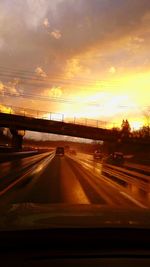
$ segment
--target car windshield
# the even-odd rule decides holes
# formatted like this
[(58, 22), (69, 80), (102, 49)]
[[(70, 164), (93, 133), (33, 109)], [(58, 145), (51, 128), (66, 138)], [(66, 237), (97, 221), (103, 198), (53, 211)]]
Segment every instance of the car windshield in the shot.
[(67, 227), (75, 226), (90, 227), (150, 227), (150, 79), (150, 0), (57, 0), (53, 1), (43, 0), (30, 1), (10, 0), (0, 0), (0, 7), (0, 217), (0, 231), (12, 229), (45, 228), (60, 226)]

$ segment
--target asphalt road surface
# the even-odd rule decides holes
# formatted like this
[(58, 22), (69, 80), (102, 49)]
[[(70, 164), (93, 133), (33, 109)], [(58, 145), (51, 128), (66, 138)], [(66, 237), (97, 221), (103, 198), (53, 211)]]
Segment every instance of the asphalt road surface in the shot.
[[(87, 156), (82, 155), (70, 156), (72, 155), (56, 156), (54, 152), (52, 153), (45, 153), (14, 161), (0, 164), (0, 200), (1, 206), (11, 203), (48, 203), (87, 204), (97, 204), (106, 207), (115, 207), (125, 208), (132, 207), (149, 208), (149, 192), (145, 192), (140, 189), (137, 183), (132, 180), (133, 176), (130, 177), (130, 173), (124, 174), (124, 176), (118, 168), (116, 171), (116, 177), (120, 176), (124, 182), (122, 184), (114, 179), (110, 179), (110, 175), (107, 176), (102, 173), (102, 166), (100, 162), (95, 162)], [(130, 179), (129, 184), (126, 180), (127, 178)]]

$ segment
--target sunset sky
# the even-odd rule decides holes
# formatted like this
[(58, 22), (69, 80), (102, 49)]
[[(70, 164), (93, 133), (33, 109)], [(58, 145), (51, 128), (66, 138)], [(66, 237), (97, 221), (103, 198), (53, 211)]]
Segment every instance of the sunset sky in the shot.
[(4, 107), (6, 105), (26, 107), (39, 110), (63, 113), (66, 117), (71, 118), (75, 116), (78, 118), (85, 117), (105, 121), (116, 126), (120, 125), (122, 120), (128, 118), (132, 128), (136, 129), (146, 122), (144, 113), (149, 111), (150, 101), (150, 0), (34, 0), (0, 0), (0, 105)]

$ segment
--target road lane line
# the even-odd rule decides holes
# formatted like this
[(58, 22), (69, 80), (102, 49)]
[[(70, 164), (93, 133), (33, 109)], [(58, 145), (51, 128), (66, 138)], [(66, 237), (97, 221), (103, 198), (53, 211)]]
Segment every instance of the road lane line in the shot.
[[(80, 184), (76, 175), (73, 171), (70, 165), (66, 159), (64, 158), (62, 159), (61, 160), (61, 183), (63, 198), (66, 202), (77, 204), (91, 204), (91, 203), (83, 189), (82, 185)], [(69, 176), (69, 180), (68, 178)]]
[[(29, 169), (25, 174), (18, 179), (16, 180), (4, 189), (1, 191), (0, 192), (0, 196), (4, 195), (5, 193), (11, 189), (17, 184), (26, 178), (26, 176), (27, 176), (33, 172), (34, 174), (35, 170), (35, 165), (34, 168)], [(43, 160), (44, 162), (45, 160), (45, 166), (46, 164), (46, 163), (53, 159), (54, 155), (50, 155), (48, 158)], [(39, 171), (41, 170), (39, 167)], [(41, 162), (40, 165), (42, 164)]]
[[(114, 187), (114, 189), (118, 190), (118, 193), (120, 193), (130, 200), (131, 201), (138, 206), (142, 208), (148, 209), (148, 207), (136, 200), (132, 197), (126, 193), (122, 191), (119, 190), (122, 190), (122, 186), (119, 185), (115, 183), (106, 176), (106, 177), (101, 174), (99, 178), (102, 180), (103, 180), (108, 183), (109, 183), (110, 186)], [(90, 165), (86, 163), (84, 164), (82, 163), (82, 166), (84, 166), (84, 168), (89, 170), (90, 173), (91, 171), (91, 167), (87, 165)], [(79, 163), (77, 164), (81, 164), (78, 160), (75, 161)], [(95, 173), (95, 177), (97, 177), (98, 178), (96, 174)]]
[[(120, 191), (121, 194), (125, 194), (123, 195), (125, 196), (129, 199), (134, 203), (140, 207), (143, 208), (148, 209), (148, 207), (144, 205), (140, 202), (139, 201), (134, 199), (133, 197), (122, 191), (123, 192)], [(117, 189), (120, 189), (120, 185), (119, 185), (115, 183), (115, 186), (114, 183), (111, 179), (106, 176), (106, 178), (104, 175), (105, 180), (106, 182), (106, 180), (109, 181), (109, 185), (110, 184)], [(88, 165), (90, 164), (84, 163), (83, 165), (88, 168)], [(89, 169), (92, 169), (90, 167), (89, 165)], [(103, 175), (101, 175), (101, 177), (102, 179)]]
[[(12, 175), (12, 164), (13, 166), (13, 172), (19, 173), (17, 172), (23, 171), (27, 168), (34, 164), (39, 160), (39, 161), (47, 157), (49, 153), (43, 153), (41, 154), (40, 154), (28, 157), (29, 158), (18, 159), (16, 160), (3, 163), (0, 163), (0, 169), (2, 170), (0, 174), (0, 180), (7, 178), (7, 177)], [(19, 166), (20, 165), (22, 166)]]
[[(70, 162), (71, 166), (73, 162), (73, 170), (74, 168), (76, 169), (75, 171), (77, 174), (78, 172), (77, 177), (82, 186), (84, 186), (84, 187), (86, 191), (88, 195), (89, 193), (89, 198), (92, 204), (93, 203), (97, 203), (106, 205), (108, 203), (114, 205), (113, 204), (109, 197), (105, 194), (104, 193), (102, 189), (101, 191), (101, 185), (98, 186), (96, 181), (97, 180), (93, 179), (93, 173), (92, 173), (84, 167), (79, 163), (78, 162), (71, 159), (72, 163)], [(79, 166), (81, 166), (82, 167), (78, 169)], [(92, 188), (91, 189), (91, 190), (88, 189)], [(82, 181), (81, 179), (82, 177)], [(94, 196), (94, 198), (92, 197)], [(94, 195), (93, 194), (94, 192)]]
[(138, 201), (136, 200), (132, 197), (126, 193), (122, 191), (120, 191), (120, 195), (121, 194), (130, 200), (138, 206), (145, 209), (147, 209), (149, 208)]

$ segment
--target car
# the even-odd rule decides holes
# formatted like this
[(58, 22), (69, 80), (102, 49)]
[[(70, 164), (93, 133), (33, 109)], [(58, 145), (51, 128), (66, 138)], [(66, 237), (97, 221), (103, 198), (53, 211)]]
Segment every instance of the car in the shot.
[(101, 151), (99, 150), (95, 150), (93, 156), (94, 159), (102, 159), (103, 155)]
[(64, 156), (64, 147), (57, 147), (56, 150), (56, 155), (63, 156)]
[(122, 152), (113, 152), (113, 153), (108, 156), (108, 157), (104, 159), (103, 163), (111, 164), (113, 165), (122, 166), (124, 163), (124, 156)]

